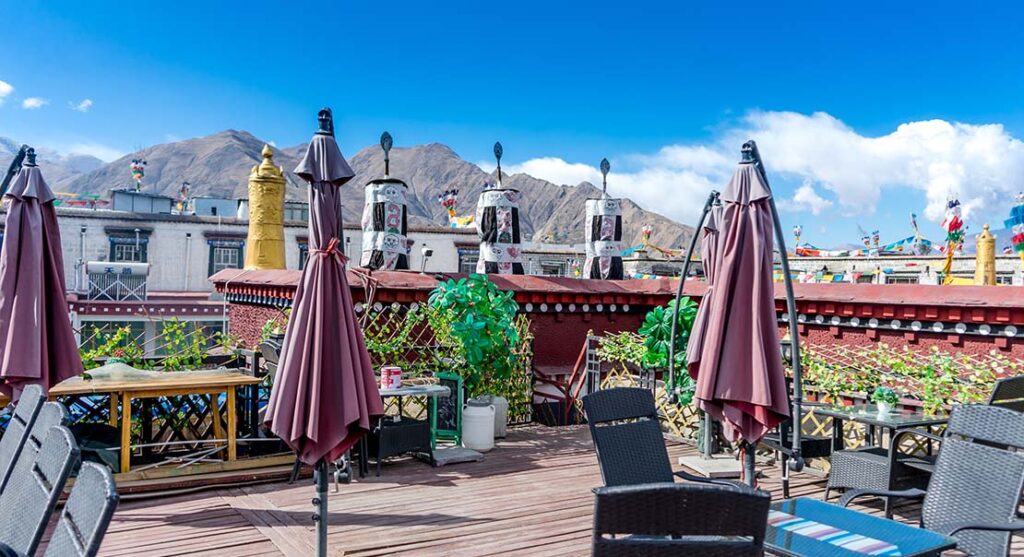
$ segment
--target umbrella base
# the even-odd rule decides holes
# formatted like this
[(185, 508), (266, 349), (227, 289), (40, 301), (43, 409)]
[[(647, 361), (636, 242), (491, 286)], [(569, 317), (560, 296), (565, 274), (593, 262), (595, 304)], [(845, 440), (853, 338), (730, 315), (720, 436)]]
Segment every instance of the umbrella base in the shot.
[(700, 455), (678, 457), (678, 463), (693, 471), (699, 475), (712, 479), (720, 479), (739, 478), (741, 475), (742, 463), (737, 460), (734, 455), (713, 455), (711, 458), (707, 459)]

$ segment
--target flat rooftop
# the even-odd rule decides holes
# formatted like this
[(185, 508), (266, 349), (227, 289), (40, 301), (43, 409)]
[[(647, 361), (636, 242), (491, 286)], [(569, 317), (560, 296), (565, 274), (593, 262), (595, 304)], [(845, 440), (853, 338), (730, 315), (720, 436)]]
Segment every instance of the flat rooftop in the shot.
[[(411, 459), (385, 465), (381, 478), (369, 476), (330, 492), (330, 556), (550, 556), (589, 555), (593, 505), (591, 489), (602, 484), (587, 426), (551, 428), (533, 425), (513, 428), (483, 462), (435, 468)], [(214, 556), (218, 557), (303, 556), (314, 554), (315, 538), (311, 516), (312, 481), (307, 478), (290, 485), (279, 483), (217, 489), (146, 501), (122, 501), (99, 553), (105, 556)], [(792, 496), (822, 497), (825, 480), (803, 472), (792, 477)], [(759, 465), (762, 487), (771, 491), (775, 500), (782, 498), (778, 466)], [(916, 526), (920, 508), (915, 504), (897, 506), (897, 519)], [(667, 442), (672, 461), (696, 451), (692, 446)], [(1011, 555), (1024, 556), (1024, 539), (1018, 538)], [(857, 508), (881, 515), (881, 506), (871, 503)]]

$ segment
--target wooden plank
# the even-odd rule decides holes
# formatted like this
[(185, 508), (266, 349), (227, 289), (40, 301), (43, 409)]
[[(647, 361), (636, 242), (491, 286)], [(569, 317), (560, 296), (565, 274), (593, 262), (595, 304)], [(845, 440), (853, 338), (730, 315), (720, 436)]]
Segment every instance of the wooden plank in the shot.
[[(547, 428), (532, 426), (514, 429), (483, 462), (434, 469), (410, 458), (387, 463), (381, 478), (371, 476), (340, 487), (340, 493), (330, 493), (329, 535), (332, 556), (367, 557), (388, 555), (473, 557), (500, 556), (560, 557), (589, 554), (593, 506), (592, 488), (602, 483), (586, 427)], [(101, 555), (252, 557), (268, 555), (312, 555), (316, 543), (310, 507), (313, 487), (308, 480), (289, 485), (281, 483), (229, 488), (150, 501), (124, 501), (116, 513)], [(791, 476), (792, 495), (821, 498), (825, 479), (804, 473)], [(780, 468), (760, 465), (761, 487), (781, 498)], [(915, 525), (921, 507), (917, 503), (896, 507), (897, 519)], [(696, 454), (691, 446), (668, 443), (668, 451), (673, 463), (681, 455)], [(881, 516), (881, 505), (868, 502), (856, 508)], [(1024, 542), (1017, 538), (1011, 556), (1024, 557)]]

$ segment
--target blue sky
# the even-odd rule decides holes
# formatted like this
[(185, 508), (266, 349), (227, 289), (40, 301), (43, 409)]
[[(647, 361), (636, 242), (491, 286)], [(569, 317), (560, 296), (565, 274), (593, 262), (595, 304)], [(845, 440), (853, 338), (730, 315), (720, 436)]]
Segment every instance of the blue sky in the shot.
[(17, 2), (0, 12), (0, 80), (14, 89), (0, 88), (0, 135), (65, 151), (91, 152), (108, 158), (148, 145), (236, 128), (286, 147), (308, 139), (319, 106), (334, 107), (343, 148), (350, 153), (372, 143), (387, 128), (401, 145), (444, 142), (470, 161), (488, 161), (494, 140), (503, 141), (508, 166), (559, 182), (593, 178), (597, 162), (607, 155), (613, 162), (610, 189), (680, 220), (692, 220), (710, 186), (723, 187), (742, 137), (758, 137), (787, 225), (803, 224), (805, 241), (825, 246), (858, 241), (857, 227), (882, 230), (883, 242), (909, 234), (909, 213), (919, 213), (925, 233), (936, 240), (945, 196), (962, 196), (972, 233), (1005, 217), (1024, 171), (1024, 79), (1019, 29), (1024, 7), (1014, 3), (979, 5), (960, 3), (826, 2), (741, 4), (656, 1), (630, 3), (593, 1), (427, 2), (345, 0), (341, 2)]

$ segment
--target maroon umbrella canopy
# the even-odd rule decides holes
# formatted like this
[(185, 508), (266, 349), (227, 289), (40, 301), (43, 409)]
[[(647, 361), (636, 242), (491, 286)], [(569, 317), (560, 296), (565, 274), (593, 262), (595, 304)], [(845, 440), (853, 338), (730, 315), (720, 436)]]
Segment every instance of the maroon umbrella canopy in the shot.
[(270, 429), (295, 450), (300, 460), (313, 465), (321, 459), (336, 460), (370, 429), (371, 417), (383, 414), (382, 403), (361, 331), (357, 323), (345, 269), (346, 258), (341, 251), (342, 232), (340, 187), (353, 177), (354, 173), (342, 155), (333, 136), (333, 124), (321, 113), (321, 129), (313, 138), (295, 172), (309, 183), (310, 218), (309, 223), (310, 256), (296, 291), (267, 413)]
[(688, 369), (697, 382), (695, 396), (701, 407), (725, 426), (726, 433), (736, 440), (740, 438), (756, 444), (766, 433), (789, 415), (787, 391), (778, 338), (773, 279), (773, 222), (770, 206), (771, 192), (755, 163), (741, 163), (721, 197), (723, 205), (718, 224), (718, 245), (713, 259), (715, 268), (709, 281), (713, 286), (702, 303), (704, 328), (698, 361)]
[(83, 372), (83, 367), (69, 316), (66, 294), (61, 240), (53, 201), (55, 197), (35, 164), (35, 153), (30, 149), (27, 162), (14, 179), (7, 195), (10, 199), (0, 263), (0, 391), (16, 400), (26, 385), (38, 384), (46, 391), (53, 385)]
[[(718, 205), (711, 208), (702, 227), (701, 246), (701, 260), (704, 274), (706, 278), (707, 288), (703, 299), (708, 300), (713, 289), (714, 276), (717, 266), (719, 232), (718, 227), (722, 212), (722, 206)], [(687, 367), (691, 374), (695, 376), (699, 365), (706, 327), (706, 315), (709, 304), (703, 302), (699, 307), (692, 328), (687, 348)]]

